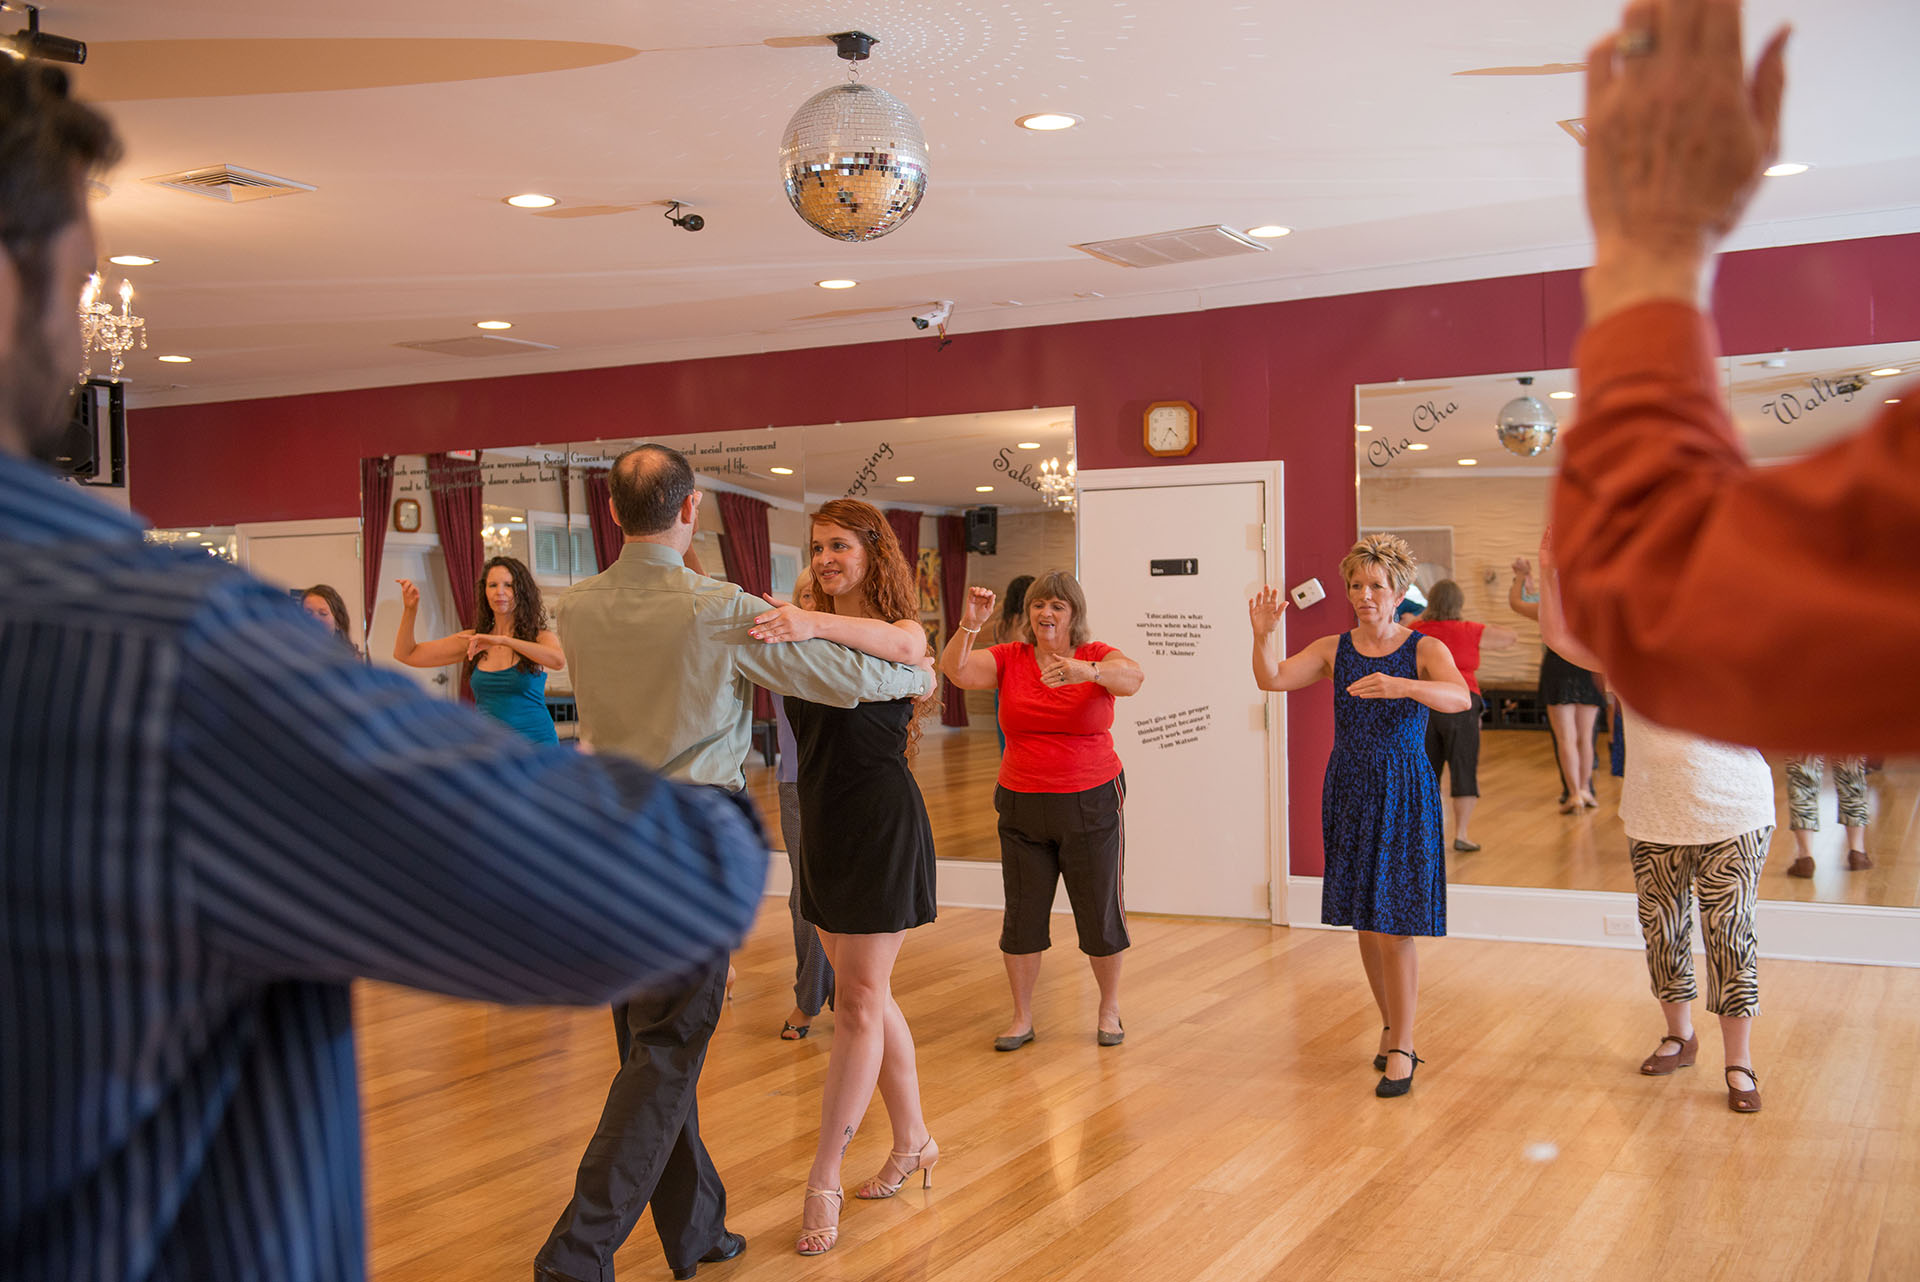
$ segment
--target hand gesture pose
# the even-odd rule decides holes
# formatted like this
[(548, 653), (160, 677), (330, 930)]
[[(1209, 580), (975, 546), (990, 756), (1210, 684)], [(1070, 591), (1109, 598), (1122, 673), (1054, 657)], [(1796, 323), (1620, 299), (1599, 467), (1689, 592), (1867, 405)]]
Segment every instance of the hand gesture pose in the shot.
[(1047, 654), (1038, 656), (1042, 682), (1049, 688), (1057, 688), (1096, 680), (1097, 674), (1093, 663), (1062, 655)]
[(996, 595), (992, 590), (979, 587), (971, 587), (964, 605), (959, 626), (971, 630), (980, 628), (992, 616)]
[(1265, 586), (1249, 600), (1249, 614), (1253, 635), (1257, 638), (1271, 636), (1277, 629), (1280, 619), (1288, 604), (1287, 600), (1275, 587)]
[(511, 639), (506, 636), (495, 634), (477, 634), (471, 631), (464, 631), (455, 635), (467, 638), (467, 657), (471, 658), (483, 653), (490, 647), (508, 645)]
[(1367, 675), (1347, 687), (1347, 693), (1355, 697), (1370, 699), (1387, 699), (1407, 697), (1409, 682), (1405, 679), (1376, 672)]
[(793, 604), (784, 604), (756, 617), (749, 634), (759, 640), (766, 642), (801, 641), (819, 636), (818, 616)]
[(1511, 569), (1516, 576), (1524, 580), (1531, 579), (1533, 572), (1531, 562), (1523, 556), (1515, 558), (1511, 564)]
[(415, 611), (418, 607), (420, 600), (420, 591), (411, 579), (401, 578), (396, 580), (401, 590), (402, 607), (407, 611)]

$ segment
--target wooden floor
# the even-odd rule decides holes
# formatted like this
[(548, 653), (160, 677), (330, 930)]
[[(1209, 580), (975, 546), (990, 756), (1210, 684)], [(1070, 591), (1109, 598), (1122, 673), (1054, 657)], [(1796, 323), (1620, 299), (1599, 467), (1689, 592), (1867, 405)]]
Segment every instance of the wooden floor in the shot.
[[(1618, 817), (1619, 781), (1606, 773), (1606, 741), (1602, 741), (1597, 793), (1602, 807), (1575, 817), (1558, 812), (1559, 779), (1548, 734), (1533, 729), (1486, 732), (1479, 771), (1481, 800), (1471, 825), (1474, 838), (1484, 849), (1470, 855), (1448, 854), (1448, 878), (1451, 883), (1630, 892), (1633, 887), (1626, 840)], [(1845, 870), (1845, 832), (1837, 825), (1832, 779), (1824, 780), (1821, 804), (1823, 827), (1815, 839), (1816, 877), (1802, 880), (1785, 876), (1796, 850), (1788, 826), (1786, 778), (1781, 758), (1774, 762), (1777, 828), (1762, 883), (1762, 898), (1792, 901), (1920, 907), (1920, 765), (1896, 762), (1869, 777), (1874, 819), (1867, 836), (1877, 868), (1856, 873)], [(927, 804), (940, 858), (997, 861), (999, 853), (992, 797), (1000, 756), (991, 724), (960, 730), (929, 726), (912, 767)], [(748, 783), (777, 834), (778, 804), (771, 770), (755, 760)]]
[[(700, 1269), (711, 1282), (811, 1279), (1050, 1282), (1158, 1279), (1405, 1282), (1409, 1279), (1885, 1279), (1920, 1279), (1920, 971), (1767, 961), (1754, 1049), (1766, 1110), (1744, 1118), (1725, 1109), (1718, 1038), (1703, 1025), (1699, 1067), (1659, 1080), (1635, 1071), (1661, 1030), (1638, 953), (1456, 940), (1422, 943), (1422, 1067), (1410, 1098), (1376, 1101), (1368, 1062), (1378, 1030), (1350, 934), (1137, 917), (1124, 995), (1128, 1043), (1112, 1050), (1093, 1045), (1094, 987), (1078, 955), (1056, 948), (1041, 979), (1036, 1043), (1010, 1056), (989, 1049), (1006, 1013), (995, 914), (952, 909), (908, 939), (894, 989), (915, 1030), (926, 1111), (943, 1153), (931, 1191), (847, 1206), (840, 1248), (814, 1261), (791, 1254), (833, 1028), (830, 1014), (799, 1044), (773, 1036), (791, 1002), (790, 939), (782, 903), (771, 901), (739, 961), (737, 997), (713, 1042), (699, 1100), (704, 1134), (728, 1185), (730, 1226), (750, 1239), (740, 1261)], [(561, 1206), (615, 1064), (606, 1011), (504, 1010), (366, 984), (358, 992), (373, 1277), (378, 1282), (521, 1281)], [(622, 1279), (666, 1279), (658, 1242), (645, 1220), (617, 1261)], [(880, 1166), (889, 1140), (878, 1100), (849, 1153), (849, 1180)]]

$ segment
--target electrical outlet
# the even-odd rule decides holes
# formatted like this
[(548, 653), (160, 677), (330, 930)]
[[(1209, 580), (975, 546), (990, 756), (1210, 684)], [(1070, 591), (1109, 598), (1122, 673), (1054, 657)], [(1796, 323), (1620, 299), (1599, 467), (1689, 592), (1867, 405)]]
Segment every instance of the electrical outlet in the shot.
[(1628, 915), (1605, 915), (1604, 920), (1604, 933), (1609, 936), (1635, 936), (1640, 933), (1636, 918)]

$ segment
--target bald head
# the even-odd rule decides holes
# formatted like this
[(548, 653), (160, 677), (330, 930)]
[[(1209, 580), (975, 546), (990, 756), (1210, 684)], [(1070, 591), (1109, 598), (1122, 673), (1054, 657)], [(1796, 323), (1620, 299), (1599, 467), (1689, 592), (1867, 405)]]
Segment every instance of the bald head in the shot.
[(693, 471), (682, 453), (667, 447), (648, 443), (628, 450), (615, 460), (608, 479), (614, 514), (624, 533), (631, 537), (659, 536), (670, 531), (680, 519), (681, 509), (696, 488)]

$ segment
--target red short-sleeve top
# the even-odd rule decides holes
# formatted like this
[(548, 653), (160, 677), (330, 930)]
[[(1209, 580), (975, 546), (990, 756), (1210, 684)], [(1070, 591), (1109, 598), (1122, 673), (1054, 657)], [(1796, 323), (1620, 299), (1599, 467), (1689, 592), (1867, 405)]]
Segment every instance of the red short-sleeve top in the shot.
[[(989, 647), (998, 671), (999, 721), (1007, 740), (998, 782), (1011, 791), (1033, 793), (1063, 793), (1083, 791), (1113, 781), (1123, 769), (1112, 742), (1115, 697), (1093, 681), (1049, 689), (1042, 681), (1033, 645), (1011, 641)], [(1090, 642), (1075, 648), (1074, 659), (1095, 662), (1116, 651), (1104, 643)]]
[(1480, 646), (1485, 624), (1464, 620), (1415, 620), (1409, 626), (1416, 631), (1442, 641), (1447, 647), (1470, 690), (1477, 693), (1481, 690), (1474, 675), (1480, 663)]

